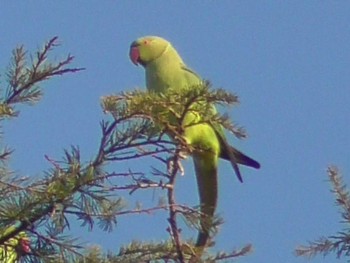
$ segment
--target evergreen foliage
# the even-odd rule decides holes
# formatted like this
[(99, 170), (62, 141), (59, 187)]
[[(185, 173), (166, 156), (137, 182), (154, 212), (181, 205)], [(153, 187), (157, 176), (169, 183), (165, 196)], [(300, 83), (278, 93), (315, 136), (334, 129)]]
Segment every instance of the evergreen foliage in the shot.
[[(171, 90), (166, 94), (159, 95), (137, 90), (125, 93), (103, 97), (101, 102), (103, 110), (108, 114), (100, 123), (101, 133), (100, 143), (95, 157), (88, 161), (82, 160), (79, 148), (75, 147), (65, 150), (62, 160), (56, 160), (49, 156), (45, 156), (51, 167), (40, 179), (23, 176), (13, 172), (7, 167), (12, 150), (6, 147), (0, 153), (0, 251), (7, 262), (50, 262), (185, 262), (194, 254), (195, 246), (193, 240), (183, 240), (178, 224), (178, 219), (181, 215), (190, 227), (200, 228), (198, 221), (202, 216), (198, 207), (190, 207), (177, 203), (174, 187), (177, 175), (185, 172), (180, 161), (193, 150), (186, 142), (183, 136), (182, 119), (189, 110), (204, 117), (203, 122), (222, 125), (230, 132), (240, 138), (245, 137), (244, 130), (232, 124), (226, 116), (212, 113), (211, 104), (218, 104), (224, 106), (238, 104), (238, 97), (221, 89), (213, 89), (208, 82), (198, 87), (181, 92)], [(43, 48), (30, 57), (22, 45), (13, 51), (12, 61), (6, 75), (8, 85), (0, 99), (0, 121), (18, 116), (20, 112), (17, 106), (24, 103), (32, 105), (39, 101), (43, 94), (42, 82), (56, 76), (79, 72), (84, 69), (69, 67), (75, 57), (68, 55), (64, 60), (57, 62), (50, 62), (49, 56), (53, 49), (58, 46), (58, 38), (54, 37), (45, 44)], [(157, 242), (149, 242), (135, 241), (120, 248), (118, 253), (105, 253), (99, 247), (85, 248), (76, 237), (68, 235), (72, 220), (80, 221), (82, 226), (92, 230), (96, 223), (103, 231), (119, 231), (115, 228), (119, 215), (148, 214), (156, 211), (168, 213), (169, 239)], [(138, 190), (150, 190), (156, 188), (166, 191), (167, 199), (153, 207), (129, 209), (126, 202), (119, 193), (126, 190), (131, 194)], [(153, 173), (126, 171), (109, 171), (108, 164), (142, 158), (152, 158), (160, 164), (162, 169), (153, 167)], [(247, 245), (242, 248), (228, 253), (219, 252), (213, 255), (207, 255), (203, 262), (212, 262), (245, 255), (251, 251), (251, 245)], [(214, 218), (211, 228), (213, 236), (222, 222), (221, 218)], [(18, 249), (21, 237), (28, 241), (22, 250)], [(13, 259), (8, 256), (11, 251), (15, 251)]]
[(339, 208), (342, 219), (341, 221), (344, 225), (343, 229), (337, 233), (328, 237), (323, 236), (314, 241), (310, 242), (306, 245), (298, 246), (295, 250), (295, 255), (311, 258), (317, 255), (321, 255), (325, 256), (331, 253), (335, 253), (338, 258), (347, 258), (347, 262), (350, 262), (350, 226), (350, 196), (349, 191), (347, 187), (343, 181), (343, 179), (337, 167), (332, 166), (328, 168), (328, 177), (332, 187), (331, 191), (335, 197), (335, 205)]

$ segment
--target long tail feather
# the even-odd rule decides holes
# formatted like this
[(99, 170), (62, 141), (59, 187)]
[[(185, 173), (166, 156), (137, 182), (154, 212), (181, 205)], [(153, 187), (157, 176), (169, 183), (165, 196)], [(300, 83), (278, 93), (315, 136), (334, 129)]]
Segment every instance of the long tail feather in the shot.
[(235, 172), (237, 177), (242, 184), (243, 180), (239, 169), (238, 164), (240, 164), (252, 167), (258, 169), (260, 168), (260, 164), (258, 162), (244, 154), (228, 144), (223, 132), (219, 132), (221, 130), (214, 126), (212, 126), (220, 142), (220, 149), (221, 149), (219, 157), (224, 159), (230, 161), (233, 168)]
[(226, 146), (224, 149), (223, 148), (220, 154), (220, 158), (222, 158), (226, 160), (231, 161), (230, 155), (233, 154), (237, 163), (257, 169), (261, 168), (260, 167), (260, 163), (248, 156), (231, 146), (229, 146), (227, 150)]
[(217, 156), (213, 156), (211, 153), (207, 155), (205, 154), (194, 154), (193, 156), (196, 174), (199, 193), (201, 214), (200, 225), (201, 225), (197, 239), (196, 246), (198, 248), (197, 255), (200, 258), (202, 251), (205, 247), (210, 239), (210, 230), (212, 227), (212, 219), (214, 215), (217, 203), (218, 188), (217, 181)]

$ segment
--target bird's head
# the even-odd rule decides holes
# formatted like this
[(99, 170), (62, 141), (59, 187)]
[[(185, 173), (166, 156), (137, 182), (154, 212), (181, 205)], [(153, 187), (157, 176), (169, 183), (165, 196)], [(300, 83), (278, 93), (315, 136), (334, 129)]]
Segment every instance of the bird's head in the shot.
[(138, 39), (131, 43), (129, 55), (132, 62), (136, 65), (140, 64), (145, 67), (150, 62), (154, 60), (160, 56), (170, 47), (170, 43), (166, 40), (160, 37), (154, 36), (145, 36), (147, 37), (142, 37)]

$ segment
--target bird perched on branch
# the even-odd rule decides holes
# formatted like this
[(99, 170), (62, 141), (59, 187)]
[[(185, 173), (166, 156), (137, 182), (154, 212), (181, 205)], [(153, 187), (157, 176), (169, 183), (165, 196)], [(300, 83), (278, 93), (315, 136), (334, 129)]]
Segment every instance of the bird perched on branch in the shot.
[(25, 232), (21, 231), (15, 237), (11, 238), (2, 245), (0, 247), (0, 262), (12, 263), (16, 263), (19, 262), (20, 257), (25, 254), (30, 252), (30, 241), (28, 237)]
[[(208, 227), (208, 219), (213, 217), (217, 205), (218, 179), (218, 159), (222, 158), (230, 161), (239, 180), (242, 182), (242, 179), (238, 164), (244, 165), (258, 169), (261, 165), (259, 163), (228, 144), (222, 125), (215, 125), (201, 121), (204, 116), (200, 116), (193, 111), (189, 111), (183, 120), (182, 126), (185, 127), (183, 136), (188, 144), (195, 149), (192, 153), (194, 163), (200, 200), (201, 213), (204, 215), (201, 221), (201, 229), (197, 238), (196, 247), (203, 249), (207, 243), (210, 237)], [(188, 68), (178, 53), (169, 41), (157, 36), (146, 36), (138, 39), (131, 43), (129, 56), (132, 62), (136, 65), (141, 64), (145, 70), (146, 84), (148, 91), (159, 93), (165, 93), (170, 89), (181, 89), (196, 88), (196, 86), (203, 84), (202, 78), (189, 68)], [(212, 110), (216, 112), (215, 106), (212, 104)]]

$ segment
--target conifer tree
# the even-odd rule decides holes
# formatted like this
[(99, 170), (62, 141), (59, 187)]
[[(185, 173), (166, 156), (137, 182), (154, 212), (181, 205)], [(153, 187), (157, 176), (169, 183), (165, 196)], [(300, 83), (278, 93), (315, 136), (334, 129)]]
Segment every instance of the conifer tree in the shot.
[[(203, 218), (198, 207), (192, 207), (177, 203), (175, 190), (176, 176), (185, 173), (180, 161), (193, 150), (183, 139), (182, 119), (193, 104), (201, 105), (197, 110), (206, 117), (202, 122), (218, 123), (240, 139), (246, 135), (243, 130), (230, 122), (226, 115), (212, 114), (208, 102), (224, 106), (237, 104), (238, 97), (221, 89), (214, 89), (208, 82), (198, 88), (182, 92), (172, 91), (166, 94), (158, 95), (139, 90), (103, 97), (101, 103), (106, 116), (100, 123), (101, 135), (95, 156), (90, 160), (82, 160), (79, 146), (65, 150), (62, 159), (44, 156), (51, 166), (40, 178), (27, 177), (14, 172), (9, 168), (8, 161), (11, 157), (12, 149), (7, 147), (2, 149), (0, 155), (0, 262), (171, 262), (186, 262), (194, 253), (194, 240), (187, 240), (182, 237), (178, 221), (179, 217), (183, 218), (189, 226), (197, 229), (201, 227), (198, 222), (199, 218)], [(22, 45), (14, 49), (11, 62), (6, 75), (7, 88), (2, 87), (3, 92), (0, 99), (0, 121), (9, 120), (21, 115), (17, 105), (24, 104), (33, 105), (39, 101), (43, 94), (42, 84), (51, 78), (84, 70), (84, 68), (69, 67), (75, 58), (70, 55), (58, 62), (51, 62), (50, 55), (58, 45), (58, 37), (53, 37), (42, 48), (30, 56)], [(115, 228), (118, 217), (139, 215), (146, 216), (151, 212), (168, 213), (168, 237), (158, 242), (145, 242), (141, 240), (126, 244), (117, 251), (107, 252), (98, 247), (88, 248), (81, 245), (81, 240), (68, 234), (73, 220), (81, 222), (83, 227), (93, 230), (95, 225), (106, 231), (119, 231)], [(143, 207), (129, 208), (122, 193), (132, 194), (136, 191), (149, 191), (157, 188), (166, 192), (166, 199), (151, 207)], [(118, 169), (118, 165), (126, 160), (133, 160), (151, 158), (160, 165), (150, 168), (152, 172), (134, 171), (131, 167), (124, 171)], [(246, 255), (251, 251), (251, 244), (228, 253), (220, 252), (207, 255), (203, 262), (214, 262)], [(222, 221), (218, 216), (210, 220), (210, 230), (214, 235)], [(168, 123), (168, 114), (173, 114), (174, 123)], [(111, 163), (116, 164), (114, 170), (108, 169)], [(6, 141), (6, 133), (2, 139)]]
[(325, 256), (332, 253), (336, 254), (337, 258), (343, 258), (347, 259), (347, 262), (350, 262), (350, 196), (349, 191), (347, 187), (343, 181), (343, 179), (337, 167), (333, 166), (328, 168), (327, 174), (328, 172), (329, 181), (331, 184), (331, 191), (334, 195), (335, 201), (335, 205), (339, 208), (341, 216), (341, 223), (343, 224), (343, 228), (335, 234), (327, 237), (323, 236), (315, 240), (310, 242), (306, 245), (302, 245), (298, 246), (295, 250), (295, 254), (298, 256), (303, 256), (309, 258), (311, 258), (317, 255), (321, 255)]

